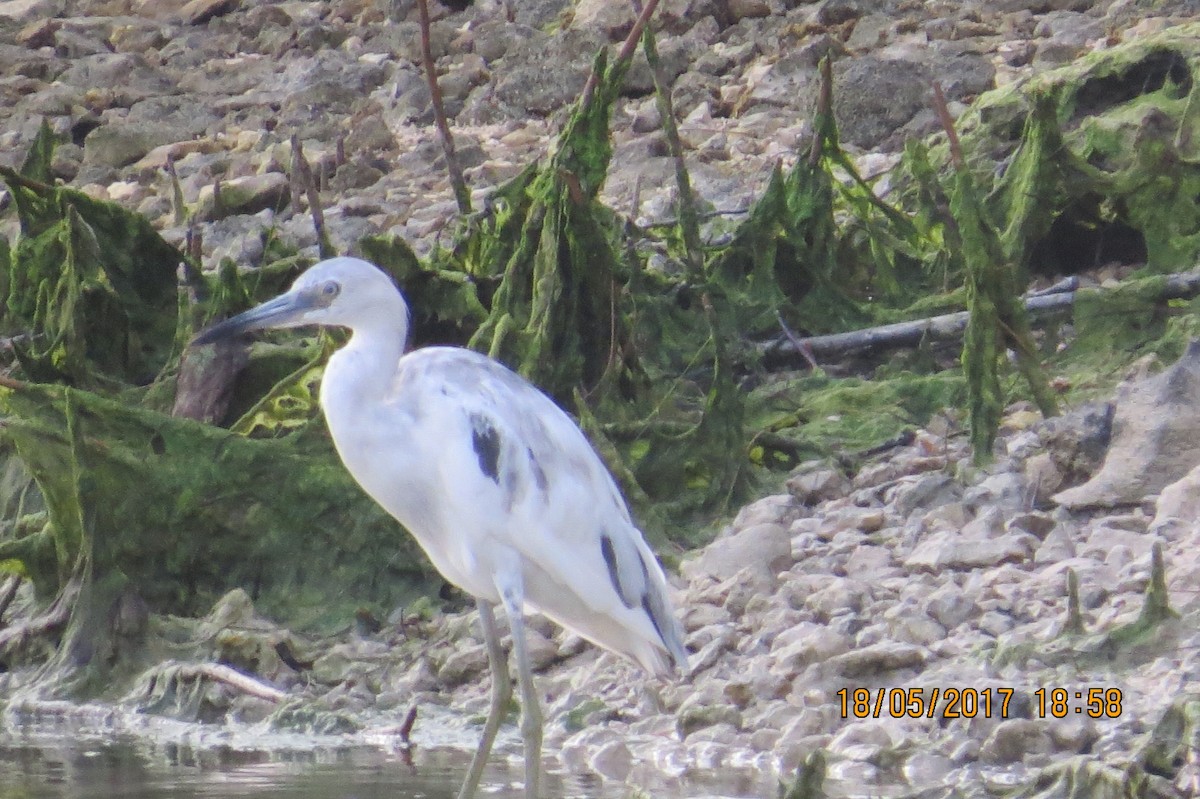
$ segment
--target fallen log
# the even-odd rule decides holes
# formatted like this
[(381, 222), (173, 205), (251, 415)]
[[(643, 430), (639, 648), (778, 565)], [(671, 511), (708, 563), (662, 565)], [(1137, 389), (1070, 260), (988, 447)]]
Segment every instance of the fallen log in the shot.
[[(963, 311), (922, 319), (884, 325), (855, 331), (793, 339), (784, 334), (773, 340), (759, 345), (759, 350), (767, 367), (811, 365), (811, 359), (828, 360), (869, 351), (918, 346), (923, 342), (945, 341), (960, 338), (968, 325), (969, 314)], [(1073, 287), (1069, 290), (1052, 293), (1041, 292), (1025, 297), (1025, 308), (1032, 319), (1043, 319), (1063, 313), (1072, 307), (1078, 291)], [(1200, 295), (1200, 269), (1168, 276), (1158, 300), (1189, 299)], [(1103, 292), (1116, 290), (1095, 287), (1087, 290)]]

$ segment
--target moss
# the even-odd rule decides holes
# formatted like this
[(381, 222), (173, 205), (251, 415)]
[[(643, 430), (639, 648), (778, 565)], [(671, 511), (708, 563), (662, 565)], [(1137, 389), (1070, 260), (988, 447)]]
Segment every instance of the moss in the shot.
[[(53, 539), (55, 573), (39, 575), (41, 583), (59, 587), (76, 580), (89, 599), (78, 603), (72, 619), (87, 655), (74, 654), (76, 666), (105, 664), (98, 658), (108, 632), (107, 615), (127, 585), (159, 612), (200, 613), (231, 586), (246, 586), (264, 611), (301, 624), (345, 622), (361, 604), (389, 609), (428, 588), (430, 571), (412, 539), (355, 485), (338, 462), (323, 428), (312, 424), (280, 439), (250, 440), (210, 426), (131, 407), (82, 391), (62, 387), (30, 385), (2, 391), (0, 404), (8, 418), (3, 434), (37, 481), (48, 511), (47, 534)], [(30, 571), (42, 571), (39, 561), (22, 559)]]
[(20, 215), (21, 234), (8, 265), (6, 311), (2, 328), (7, 333), (30, 332), (33, 336), (13, 346), (26, 374), (41, 380), (63, 380), (90, 386), (103, 379), (142, 384), (150, 382), (166, 363), (174, 343), (175, 314), (163, 315), (163, 307), (174, 309), (176, 296), (175, 270), (182, 257), (155, 232), (148, 221), (71, 189), (46, 186), (7, 168), (0, 168), (0, 176), (8, 186)]
[(826, 756), (823, 750), (817, 749), (809, 754), (797, 769), (796, 775), (790, 786), (780, 785), (778, 793), (780, 799), (823, 799), (826, 795), (824, 788), (824, 782), (826, 774)]
[[(962, 376), (955, 372), (940, 372), (926, 375), (909, 372), (901, 372), (883, 379), (835, 378), (820, 374), (768, 384), (756, 390), (750, 398), (750, 406), (754, 411), (748, 422), (752, 429), (769, 431), (790, 440), (795, 448), (787, 466), (806, 460), (834, 455), (846, 456), (869, 449), (894, 438), (901, 433), (924, 425), (937, 412), (962, 405), (967, 387)], [(752, 444), (751, 457), (762, 459), (768, 447), (760, 442)]]
[[(981, 97), (961, 120), (964, 145), (977, 178), (990, 182), (996, 166), (1019, 149), (1024, 121), (1042, 98), (1052, 98), (1054, 119), (1062, 131), (1061, 146), (1050, 148), (1027, 167), (1041, 174), (1031, 196), (1046, 212), (1035, 219), (1042, 228), (1051, 223), (1085, 238), (1057, 264), (1083, 268), (1102, 264), (1105, 230), (1124, 230), (1135, 237), (1150, 270), (1161, 273), (1189, 268), (1200, 258), (1200, 207), (1193, 201), (1200, 193), (1200, 162), (1196, 158), (1194, 124), (1200, 60), (1199, 25), (1191, 23), (1092, 54), (1062, 68), (1041, 73), (1020, 84), (993, 91)], [(992, 199), (996, 206), (1010, 205), (1019, 198), (999, 192)], [(1030, 239), (1032, 246), (1052, 234), (1048, 228)], [(944, 163), (944, 151), (936, 155)]]
[(1167, 305), (1161, 298), (1166, 281), (1164, 277), (1153, 276), (1126, 282), (1120, 286), (1102, 291), (1084, 288), (1076, 292), (1073, 313), (1075, 337), (1071, 344), (1072, 357), (1092, 360), (1110, 358), (1118, 352), (1134, 353), (1153, 340), (1161, 338), (1166, 331)]

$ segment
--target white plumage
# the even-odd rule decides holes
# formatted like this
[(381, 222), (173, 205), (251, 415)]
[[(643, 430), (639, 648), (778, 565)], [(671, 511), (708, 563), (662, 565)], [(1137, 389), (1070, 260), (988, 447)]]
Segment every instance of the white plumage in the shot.
[(542, 723), (524, 646), (522, 610), (533, 608), (597, 644), (635, 660), (651, 673), (666, 674), (687, 661), (661, 567), (634, 524), (612, 477), (575, 423), (548, 397), (504, 366), (470, 350), (435, 346), (404, 354), (409, 328), (408, 306), (390, 279), (373, 265), (355, 258), (333, 258), (311, 267), (284, 295), (205, 331), (196, 344), (257, 328), (319, 324), (347, 327), (353, 332), (349, 343), (331, 357), (323, 378), (320, 401), (339, 454), (350, 473), (371, 496), (414, 535), (437, 569), (450, 581), (477, 598), (493, 671), (492, 711), (460, 797), (473, 795), (511, 690), (491, 608), (500, 603), (509, 617), (523, 698), (527, 797), (536, 797)]

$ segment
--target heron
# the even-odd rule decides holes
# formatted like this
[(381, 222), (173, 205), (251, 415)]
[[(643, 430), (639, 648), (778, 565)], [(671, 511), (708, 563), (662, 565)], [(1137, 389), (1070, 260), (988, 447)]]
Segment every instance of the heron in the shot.
[(526, 799), (538, 797), (543, 722), (524, 632), (524, 612), (535, 610), (593, 643), (632, 660), (651, 674), (665, 676), (686, 667), (687, 655), (662, 568), (633, 519), (613, 477), (576, 423), (548, 396), (502, 364), (470, 349), (438, 346), (407, 350), (411, 313), (404, 297), (387, 273), (360, 258), (338, 257), (321, 261), (302, 273), (286, 293), (203, 331), (192, 341), (195, 346), (260, 329), (326, 325), (349, 329), (350, 340), (327, 360), (318, 398), (340, 460), (366, 493), (413, 535), (434, 566), (447, 580), (475, 598), (491, 672), (490, 706), (481, 737), (458, 797), (470, 799), (475, 793), (512, 694), (512, 683), (493, 608), (500, 605), (509, 623), (520, 694)]

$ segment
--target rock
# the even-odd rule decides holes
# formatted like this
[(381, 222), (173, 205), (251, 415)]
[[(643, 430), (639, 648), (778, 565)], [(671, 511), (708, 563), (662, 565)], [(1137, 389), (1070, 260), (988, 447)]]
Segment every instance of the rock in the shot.
[(450, 654), (437, 670), (438, 679), (448, 688), (453, 688), (476, 678), (488, 669), (488, 660), (487, 651), (484, 645), (478, 644), (461, 648)]
[(826, 581), (822, 587), (810, 593), (804, 600), (804, 606), (812, 611), (818, 619), (826, 620), (845, 613), (858, 613), (862, 611), (870, 597), (870, 584), (853, 577), (835, 577)]
[(498, 103), (517, 112), (519, 116), (545, 116), (573, 101), (578, 95), (590, 70), (592, 55), (604, 43), (593, 28), (573, 30), (559, 37), (534, 36), (514, 43), (506, 53), (505, 61), (512, 66), (499, 72), (494, 89), (494, 97)]
[(1020, 762), (1032, 754), (1047, 753), (1052, 751), (1053, 747), (1044, 721), (1018, 718), (1004, 720), (999, 723), (981, 746), (979, 756), (982, 761), (1000, 765)]
[(257, 626), (253, 603), (249, 595), (244, 589), (237, 588), (231, 590), (217, 601), (211, 611), (205, 618), (203, 624), (211, 631), (208, 635), (215, 636), (219, 630), (230, 627), (242, 627)]
[(686, 577), (693, 579), (702, 574), (706, 574), (723, 581), (736, 575), (744, 569), (761, 591), (769, 592), (774, 590), (778, 573), (787, 569), (791, 563), (791, 542), (787, 528), (780, 524), (770, 522), (757, 524), (717, 539), (707, 546), (698, 557), (685, 562), (681, 569)]
[(1068, 717), (1061, 719), (1047, 719), (1046, 731), (1055, 748), (1075, 754), (1085, 754), (1090, 752), (1092, 745), (1100, 738), (1100, 732), (1095, 721), (1086, 716)]
[(1037, 540), (1031, 536), (1020, 534), (1006, 534), (997, 538), (985, 539), (963, 539), (958, 533), (938, 533), (923, 540), (904, 562), (905, 567), (911, 570), (927, 570), (935, 573), (948, 569), (974, 569), (995, 567), (1003, 563), (1026, 561), (1032, 556)]
[(858, 514), (856, 523), (857, 529), (865, 533), (872, 533), (877, 532), (882, 529), (887, 520), (887, 516), (885, 511), (881, 509), (872, 509), (863, 511)]
[(769, 106), (786, 106), (795, 101), (798, 92), (817, 80), (817, 66), (820, 59), (812, 54), (809, 50), (788, 52), (772, 63), (761, 60), (744, 71), (743, 78), (748, 88), (743, 100), (747, 107), (758, 104)]
[(848, 652), (853, 642), (848, 636), (830, 630), (824, 625), (803, 622), (779, 634), (773, 643), (770, 655), (772, 672), (790, 678), (796, 676), (809, 666)]
[[(527, 624), (525, 634), (531, 669), (536, 672), (541, 672), (559, 659), (559, 647), (556, 643), (537, 629)], [(515, 664), (512, 671), (515, 673)]]
[(962, 488), (950, 476), (938, 473), (921, 475), (915, 478), (906, 478), (891, 492), (891, 496), (888, 500), (899, 516), (906, 517), (920, 510), (925, 510), (950, 503), (962, 497)]
[(891, 16), (884, 14), (869, 14), (858, 19), (845, 46), (852, 52), (873, 50), (887, 42), (894, 27), (895, 23)]
[(860, 545), (854, 549), (846, 560), (845, 569), (846, 573), (870, 577), (890, 568), (894, 565), (893, 554), (891, 548), (883, 546)]
[(208, 184), (201, 189), (196, 203), (195, 216), (199, 219), (213, 219), (224, 216), (251, 214), (264, 210), (280, 210), (290, 201), (289, 178), (281, 173), (270, 172), (264, 174), (234, 178), (220, 183), (220, 207), (217, 209), (213, 186)]
[(1107, 507), (1137, 503), (1145, 496), (1158, 493), (1169, 484), (1182, 478), (1200, 462), (1200, 341), (1193, 341), (1181, 359), (1159, 375), (1141, 380), (1120, 392), (1113, 418), (1113, 442), (1099, 472), (1085, 484), (1059, 493), (1052, 498), (1066, 508)]
[(1075, 536), (1079, 533), (1074, 524), (1062, 523), (1055, 526), (1044, 538), (1035, 553), (1034, 562), (1038, 564), (1047, 563), (1055, 563), (1076, 556)]
[(1151, 530), (1176, 521), (1189, 524), (1200, 521), (1200, 466), (1196, 466), (1181, 478), (1165, 487), (1161, 492), (1155, 503), (1155, 515), (1150, 525)]
[(590, 769), (593, 755), (603, 748), (621, 741), (621, 734), (604, 726), (595, 726), (589, 725), (575, 732), (563, 742), (560, 748), (560, 757), (568, 769), (582, 772)]
[(111, 124), (98, 127), (88, 134), (84, 142), (84, 163), (120, 168), (136, 162), (156, 147), (178, 141), (181, 137), (178, 131), (170, 128), (133, 124)]
[(860, 0), (824, 0), (819, 5), (816, 12), (815, 18), (818, 23), (825, 26), (836, 26), (859, 18), (864, 12)]
[(0, 0), (0, 20), (7, 20), (10, 24), (27, 25), (37, 21), (61, 16), (65, 3), (61, 0)]
[(1030, 506), (1030, 490), (1023, 476), (1015, 472), (1002, 472), (997, 474), (990, 475), (977, 484), (967, 489), (963, 496), (963, 503), (972, 509), (985, 507), (1012, 512), (1027, 510)]
[(944, 755), (935, 752), (925, 751), (917, 751), (909, 756), (902, 767), (902, 774), (911, 786), (935, 785), (943, 783), (954, 767), (952, 760)]
[(1044, 512), (1032, 511), (1015, 515), (1009, 518), (1005, 525), (1007, 531), (1015, 533), (1021, 532), (1029, 534), (1041, 539), (1046, 537), (1056, 524), (1055, 518)]
[(359, 668), (352, 656), (352, 652), (345, 645), (338, 645), (316, 659), (313, 664), (311, 675), (314, 680), (325, 685), (335, 685), (343, 683), (347, 678)]
[(793, 494), (776, 494), (767, 496), (746, 505), (736, 515), (732, 524), (733, 529), (742, 529), (762, 523), (777, 523), (783, 525), (789, 525), (797, 519), (807, 515), (807, 511), (798, 505)]
[(801, 504), (811, 506), (827, 500), (839, 498), (846, 495), (852, 488), (851, 481), (838, 469), (818, 469), (789, 478), (787, 485), (788, 490)]
[(733, 649), (736, 639), (732, 629), (723, 625), (718, 633), (689, 658), (689, 675), (695, 675), (715, 665), (724, 653)]
[(966, 595), (954, 585), (945, 585), (930, 593), (922, 604), (923, 609), (932, 618), (948, 630), (952, 630), (962, 624), (979, 615), (981, 611), (976, 601)]
[(1064, 476), (1049, 453), (1042, 452), (1026, 460), (1023, 467), (1023, 476), (1032, 493), (1033, 506), (1044, 507), (1051, 497), (1063, 484)]
[(725, 4), (727, 12), (733, 21), (749, 18), (768, 17), (771, 13), (771, 8), (767, 0), (727, 0)]
[(1115, 406), (1111, 403), (1089, 403), (1047, 420), (1038, 426), (1038, 436), (1063, 476), (1064, 484), (1072, 484), (1091, 476), (1101, 466), (1112, 439)]
[(50, 19), (36, 19), (23, 27), (17, 34), (16, 38), (18, 43), (28, 48), (34, 49), (55, 45), (55, 35), (62, 26), (62, 19)]
[(624, 741), (614, 740), (601, 745), (588, 760), (588, 765), (592, 771), (607, 779), (623, 781), (628, 777), (633, 765), (633, 756)]
[(240, 4), (240, 0), (191, 0), (180, 9), (179, 14), (188, 25), (201, 25), (216, 17), (228, 14), (235, 10)]
[(876, 147), (928, 106), (927, 92), (933, 73), (927, 66), (914, 60), (881, 58), (873, 54), (836, 62), (834, 68), (835, 113), (840, 134), (845, 142), (863, 148)]
[(697, 703), (684, 703), (677, 716), (676, 727), (680, 738), (686, 739), (691, 733), (719, 724), (728, 724), (740, 730), (742, 723), (742, 714), (735, 706), (727, 704), (707, 704)]
[(870, 677), (901, 669), (919, 668), (924, 665), (928, 656), (928, 650), (920, 646), (895, 642), (883, 642), (857, 649), (828, 659), (825, 664), (831, 673), (848, 678)]

